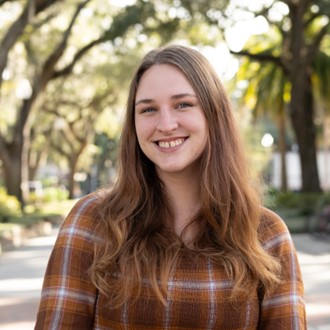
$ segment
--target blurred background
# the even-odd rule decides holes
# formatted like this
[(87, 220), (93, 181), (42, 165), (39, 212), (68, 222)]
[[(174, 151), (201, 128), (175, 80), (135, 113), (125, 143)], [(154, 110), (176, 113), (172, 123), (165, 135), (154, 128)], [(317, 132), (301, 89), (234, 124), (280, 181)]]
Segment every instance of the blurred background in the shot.
[[(253, 0), (195, 0), (0, 0), (0, 253), (19, 248), (29, 238), (53, 234), (52, 230), (60, 224), (76, 199), (103, 186), (112, 184), (116, 178), (116, 154), (129, 81), (142, 56), (150, 49), (170, 43), (177, 43), (194, 47), (203, 53), (211, 62), (220, 76), (230, 96), (251, 165), (253, 178), (262, 184), (265, 205), (282, 215), (292, 234), (315, 233), (324, 240), (330, 235), (330, 2), (326, 0)], [(325, 284), (330, 290), (330, 281)]]

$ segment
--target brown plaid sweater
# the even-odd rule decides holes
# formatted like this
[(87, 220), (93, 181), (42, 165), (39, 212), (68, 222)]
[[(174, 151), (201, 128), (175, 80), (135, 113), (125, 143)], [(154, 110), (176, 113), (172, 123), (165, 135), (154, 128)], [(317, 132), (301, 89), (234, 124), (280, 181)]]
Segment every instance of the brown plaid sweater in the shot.
[(209, 329), (271, 329), (275, 330), (306, 329), (306, 320), (303, 296), (303, 285), (295, 250), (289, 233), (282, 220), (271, 212), (266, 210), (262, 221), (260, 233), (264, 248), (279, 256), (282, 263), (284, 280), (270, 299), (258, 299), (258, 292), (252, 292), (248, 299), (229, 301), (232, 285), (224, 270), (210, 261), (200, 258), (194, 262), (185, 258), (178, 264), (169, 281), (168, 286), (167, 304), (165, 306), (153, 296), (142, 294), (135, 305), (125, 305), (119, 309), (111, 309), (106, 297), (99, 293), (90, 281), (87, 271), (91, 265), (96, 237), (93, 216), (97, 202), (97, 195), (90, 195), (79, 201), (67, 218), (61, 228), (47, 267), (35, 329), (75, 329), (79, 330), (86, 329), (170, 329), (200, 330)]

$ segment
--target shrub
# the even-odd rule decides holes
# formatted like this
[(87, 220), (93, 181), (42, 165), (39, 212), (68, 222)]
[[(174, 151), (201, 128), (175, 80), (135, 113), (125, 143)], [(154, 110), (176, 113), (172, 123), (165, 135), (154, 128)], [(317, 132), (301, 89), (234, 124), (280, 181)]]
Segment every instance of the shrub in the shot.
[(5, 222), (9, 220), (9, 218), (13, 217), (17, 217), (21, 215), (21, 209), (20, 204), (16, 197), (8, 195), (5, 190), (4, 188), (0, 188), (0, 222)]
[(330, 193), (328, 192), (329, 193), (324, 193), (318, 200), (316, 207), (316, 211), (319, 212), (325, 207), (330, 205)]
[(295, 210), (296, 215), (309, 216), (318, 212), (326, 205), (330, 204), (330, 193), (313, 193), (291, 192), (281, 192), (274, 190), (268, 192), (266, 199), (266, 206), (272, 209), (288, 209)]
[(44, 189), (44, 193), (43, 200), (45, 202), (62, 201), (67, 200), (69, 195), (68, 190), (62, 187), (48, 187)]

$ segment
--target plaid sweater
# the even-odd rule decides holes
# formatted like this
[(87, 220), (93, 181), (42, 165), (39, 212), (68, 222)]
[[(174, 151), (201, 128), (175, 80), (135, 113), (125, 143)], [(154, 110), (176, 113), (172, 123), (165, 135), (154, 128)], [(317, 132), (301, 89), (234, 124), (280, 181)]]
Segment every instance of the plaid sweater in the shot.
[(187, 330), (216, 329), (286, 329), (306, 329), (306, 321), (301, 273), (292, 241), (286, 226), (280, 218), (266, 209), (261, 225), (260, 236), (264, 248), (279, 257), (283, 266), (283, 281), (271, 298), (265, 299), (258, 297), (258, 292), (251, 292), (249, 299), (228, 300), (232, 287), (230, 280), (222, 268), (208, 260), (199, 259), (193, 262), (184, 258), (180, 261), (168, 282), (167, 306), (165, 306), (154, 296), (147, 296), (142, 289), (142, 294), (135, 305), (125, 305), (119, 309), (111, 309), (106, 297), (99, 293), (90, 280), (87, 271), (92, 263), (96, 238), (93, 216), (97, 202), (97, 195), (90, 195), (80, 200), (70, 213), (61, 228), (47, 267), (35, 329), (75, 329), (79, 330), (86, 329), (183, 329)]

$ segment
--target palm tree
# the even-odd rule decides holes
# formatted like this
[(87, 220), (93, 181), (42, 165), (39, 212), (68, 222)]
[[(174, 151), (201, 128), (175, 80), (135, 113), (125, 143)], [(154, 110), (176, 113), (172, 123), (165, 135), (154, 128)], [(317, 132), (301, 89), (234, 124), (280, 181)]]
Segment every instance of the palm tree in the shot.
[[(312, 77), (313, 75), (313, 65), (324, 40), (329, 35), (330, 21), (330, 4), (328, 0), (316, 0), (318, 1), (304, 0), (297, 1), (291, 0), (279, 1), (275, 0), (270, 4), (254, 14), (257, 16), (262, 16), (266, 19), (273, 30), (277, 31), (279, 38), (277, 46), (261, 51), (250, 49), (247, 47), (241, 51), (236, 52), (232, 51), (232, 53), (242, 56), (246, 56), (262, 63), (271, 62), (283, 71), (291, 85), (289, 109), (289, 115), (299, 149), (300, 162), (302, 173), (302, 191), (307, 192), (318, 192), (321, 190), (320, 186), (316, 156), (316, 128), (314, 122), (315, 111), (314, 106), (314, 93)], [(275, 20), (272, 16), (272, 8), (277, 5), (286, 7), (287, 13), (282, 13), (282, 19)]]
[(237, 77), (238, 79), (243, 78), (248, 82), (242, 96), (242, 102), (252, 105), (253, 117), (255, 118), (266, 115), (271, 116), (277, 124), (278, 134), (278, 145), (281, 158), (281, 190), (286, 191), (288, 187), (287, 182), (286, 157), (286, 126), (289, 83), (282, 70), (272, 63), (267, 63), (263, 65), (245, 58), (244, 62), (240, 67)]
[[(317, 57), (317, 60), (314, 66), (314, 74), (313, 78), (315, 91), (314, 93), (316, 97), (316, 102), (318, 106), (319, 116), (320, 120), (317, 121), (322, 124), (323, 132), (323, 141), (322, 141), (324, 153), (324, 162), (325, 176), (324, 188), (330, 191), (330, 174), (329, 170), (330, 166), (330, 96), (329, 92), (330, 80), (330, 56), (325, 52), (320, 52)], [(329, 41), (329, 49), (330, 47), (330, 39)]]

